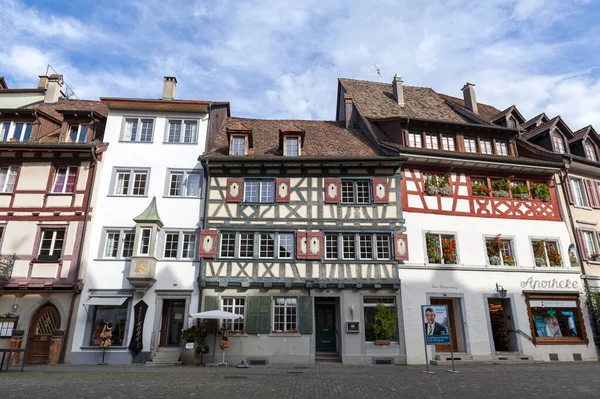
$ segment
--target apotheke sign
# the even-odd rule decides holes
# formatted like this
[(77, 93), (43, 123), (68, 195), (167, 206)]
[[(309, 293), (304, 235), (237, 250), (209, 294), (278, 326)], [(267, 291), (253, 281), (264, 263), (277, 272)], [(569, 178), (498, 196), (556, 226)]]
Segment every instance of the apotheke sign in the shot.
[(543, 280), (534, 279), (533, 277), (529, 277), (528, 279), (521, 282), (521, 288), (542, 289), (550, 289), (554, 288), (565, 289), (579, 289), (579, 281), (575, 280), (568, 279), (562, 280), (553, 279)]

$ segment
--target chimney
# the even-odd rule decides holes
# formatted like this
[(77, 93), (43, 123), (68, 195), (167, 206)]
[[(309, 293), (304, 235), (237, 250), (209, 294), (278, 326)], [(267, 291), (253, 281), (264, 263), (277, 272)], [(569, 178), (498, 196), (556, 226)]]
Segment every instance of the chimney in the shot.
[(467, 82), (462, 89), (464, 98), (465, 107), (469, 109), (476, 114), (478, 114), (477, 102), (476, 99), (475, 92), (474, 88), (475, 84), (469, 83)]
[(172, 77), (166, 76), (165, 75), (164, 80), (162, 99), (165, 100), (173, 100), (175, 97), (175, 92), (177, 81), (176, 77)]
[(39, 75), (40, 81), (39, 79), (38, 88), (43, 88), (45, 89), (48, 82), (48, 76), (43, 75)]
[(354, 108), (353, 103), (353, 99), (351, 95), (347, 93), (344, 94), (345, 118), (345, 126), (346, 130), (353, 128), (353, 121), (352, 123), (353, 116), (353, 112)]
[[(64, 82), (62, 75), (54, 74), (47, 77), (46, 88), (44, 103), (56, 103), (61, 95), (62, 94), (61, 89)], [(40, 85), (43, 79), (40, 77)]]
[(403, 84), (402, 78), (396, 74), (394, 77), (392, 84), (394, 97), (399, 105), (403, 106), (404, 105)]

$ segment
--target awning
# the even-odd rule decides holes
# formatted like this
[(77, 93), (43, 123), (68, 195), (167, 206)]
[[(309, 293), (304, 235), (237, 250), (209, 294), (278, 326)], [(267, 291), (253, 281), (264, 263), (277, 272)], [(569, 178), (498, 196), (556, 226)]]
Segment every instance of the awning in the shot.
[(103, 306), (120, 306), (124, 304), (128, 297), (90, 297), (88, 301), (84, 305)]

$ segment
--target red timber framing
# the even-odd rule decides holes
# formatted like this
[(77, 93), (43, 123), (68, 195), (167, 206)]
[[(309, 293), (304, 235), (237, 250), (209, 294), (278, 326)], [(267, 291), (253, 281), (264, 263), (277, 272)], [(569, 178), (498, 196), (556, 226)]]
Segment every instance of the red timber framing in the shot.
[[(490, 175), (484, 176), (470, 171), (452, 170), (449, 174), (447, 170), (436, 170), (410, 166), (402, 169), (402, 184), (403, 210), (409, 212), (492, 218), (562, 221), (557, 201), (554, 180), (550, 177), (522, 175), (515, 177), (506, 174)], [(548, 184), (550, 195), (550, 201), (543, 201), (535, 199), (523, 200), (522, 199), (494, 197), (491, 193), (487, 196), (476, 196), (472, 194), (472, 179), (483, 180), (487, 183), (487, 187), (491, 188), (491, 181), (502, 178), (525, 183), (529, 189), (532, 182)], [(425, 191), (425, 176), (435, 175), (439, 178), (447, 174), (451, 194), (445, 195), (440, 194), (428, 195)]]

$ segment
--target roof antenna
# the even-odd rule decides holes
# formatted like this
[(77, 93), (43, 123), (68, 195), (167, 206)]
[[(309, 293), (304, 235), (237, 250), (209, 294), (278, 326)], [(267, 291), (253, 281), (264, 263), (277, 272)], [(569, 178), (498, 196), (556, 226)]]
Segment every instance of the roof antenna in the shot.
[(387, 67), (383, 66), (384, 65), (378, 67), (377, 64), (378, 63), (374, 63), (372, 64), (374, 68), (372, 71), (372, 72), (376, 72), (379, 81), (381, 78), (381, 70), (385, 69)]
[[(79, 98), (73, 89), (65, 82), (63, 82), (64, 92), (66, 99), (71, 99), (74, 97), (78, 99), (80, 99)], [(49, 64), (47, 64), (46, 72), (46, 76), (51, 70), (54, 74), (58, 74), (58, 72)]]

